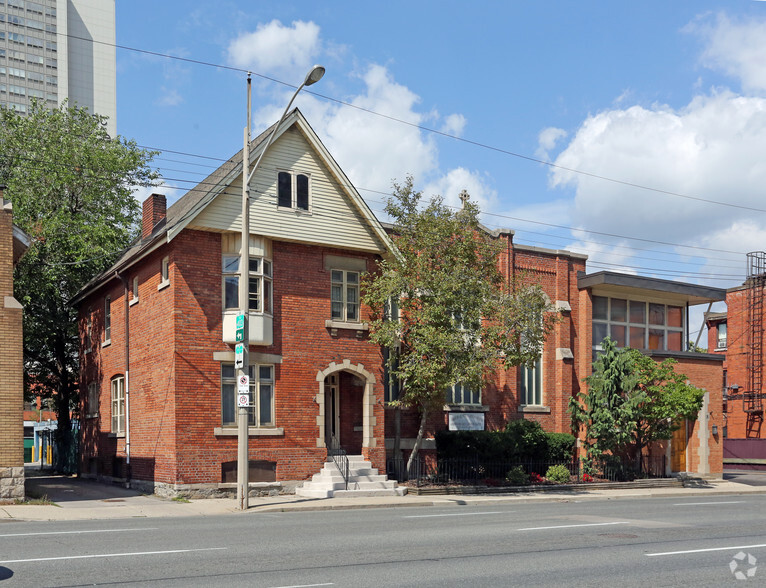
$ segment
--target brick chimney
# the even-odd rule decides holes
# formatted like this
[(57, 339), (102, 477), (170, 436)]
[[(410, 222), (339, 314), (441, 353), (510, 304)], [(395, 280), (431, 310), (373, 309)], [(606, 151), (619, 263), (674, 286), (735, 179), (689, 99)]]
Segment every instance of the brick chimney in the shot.
[(145, 200), (143, 204), (142, 227), (142, 238), (146, 238), (150, 236), (158, 223), (166, 218), (166, 199), (165, 195), (155, 193)]

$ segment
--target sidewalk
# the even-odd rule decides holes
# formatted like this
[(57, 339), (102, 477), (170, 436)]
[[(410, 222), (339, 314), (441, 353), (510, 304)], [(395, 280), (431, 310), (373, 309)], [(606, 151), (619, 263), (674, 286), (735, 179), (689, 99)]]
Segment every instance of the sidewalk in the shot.
[(0, 505), (0, 522), (16, 521), (57, 521), (168, 517), (212, 516), (229, 514), (235, 516), (268, 512), (280, 512), (372, 508), (478, 505), (562, 501), (604, 500), (626, 498), (713, 496), (756, 493), (766, 493), (766, 487), (749, 485), (723, 480), (711, 481), (701, 486), (685, 488), (658, 488), (595, 489), (554, 492), (481, 495), (436, 495), (420, 496), (408, 494), (402, 497), (370, 497), (307, 499), (291, 495), (257, 498), (250, 498), (247, 514), (237, 510), (235, 499), (202, 499), (183, 502), (146, 495), (121, 487), (61, 476), (46, 476), (28, 479), (28, 493), (31, 489), (39, 496), (46, 495), (55, 504)]

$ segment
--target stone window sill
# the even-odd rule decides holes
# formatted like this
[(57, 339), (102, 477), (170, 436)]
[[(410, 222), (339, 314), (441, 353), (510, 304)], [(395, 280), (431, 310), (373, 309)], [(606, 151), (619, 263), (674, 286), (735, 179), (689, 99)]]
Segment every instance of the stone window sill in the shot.
[[(284, 436), (284, 428), (279, 427), (277, 428), (270, 428), (248, 427), (248, 437), (271, 436)], [(214, 435), (218, 437), (234, 437), (238, 436), (238, 427), (216, 427), (214, 430)]]
[(490, 409), (489, 406), (477, 405), (445, 405), (442, 409), (446, 412), (489, 412)]
[(167, 280), (160, 282), (160, 283), (157, 288), (158, 291), (168, 287), (170, 285), (170, 281), (168, 280)]
[(546, 406), (536, 405), (519, 405), (519, 412), (528, 413), (538, 413), (549, 414), (551, 411), (550, 407)]
[(107, 434), (109, 438), (125, 438), (125, 432), (122, 432), (114, 433), (111, 432)]
[(138, 303), (139, 302), (139, 298), (134, 298), (129, 301), (129, 307), (131, 307)]
[(86, 414), (86, 419), (94, 419), (99, 417), (99, 413), (95, 412), (97, 413), (90, 413)]
[(369, 327), (367, 323), (338, 321), (330, 319), (325, 321), (325, 327), (329, 329), (333, 337), (337, 337), (338, 330), (351, 330), (356, 331), (356, 336), (361, 339), (368, 330), (369, 332)]
[(105, 340), (101, 345), (102, 348), (105, 348), (111, 345), (111, 339), (107, 339), (109, 340)]

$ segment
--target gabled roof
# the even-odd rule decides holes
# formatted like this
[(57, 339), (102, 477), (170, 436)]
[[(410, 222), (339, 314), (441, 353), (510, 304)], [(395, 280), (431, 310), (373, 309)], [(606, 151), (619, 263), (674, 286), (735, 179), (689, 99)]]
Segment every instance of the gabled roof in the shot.
[[(115, 273), (123, 271), (160, 246), (171, 241), (199, 215), (228, 186), (242, 175), (243, 148), (240, 150), (168, 208), (165, 221), (158, 223), (149, 237), (137, 240), (117, 261), (113, 266), (90, 282), (78, 293), (71, 303), (76, 304), (105, 282), (113, 278)], [(294, 125), (299, 129), (333, 175), (338, 179), (338, 183), (385, 248), (392, 251), (393, 246), (388, 236), (378, 220), (309, 124), (298, 108), (294, 108), (285, 118), (276, 130), (275, 141)], [(250, 165), (256, 160), (266, 146), (269, 137), (276, 127), (276, 122), (252, 140), (250, 146)]]

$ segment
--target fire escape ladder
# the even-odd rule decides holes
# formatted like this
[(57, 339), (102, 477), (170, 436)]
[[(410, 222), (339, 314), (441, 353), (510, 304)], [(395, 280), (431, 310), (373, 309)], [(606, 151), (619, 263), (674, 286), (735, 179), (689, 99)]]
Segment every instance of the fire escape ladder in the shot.
[(764, 291), (766, 284), (766, 252), (761, 252), (747, 253), (747, 286), (748, 340), (747, 359), (748, 385), (743, 394), (743, 411), (747, 414), (746, 433), (747, 438), (759, 437), (763, 418), (763, 319)]

